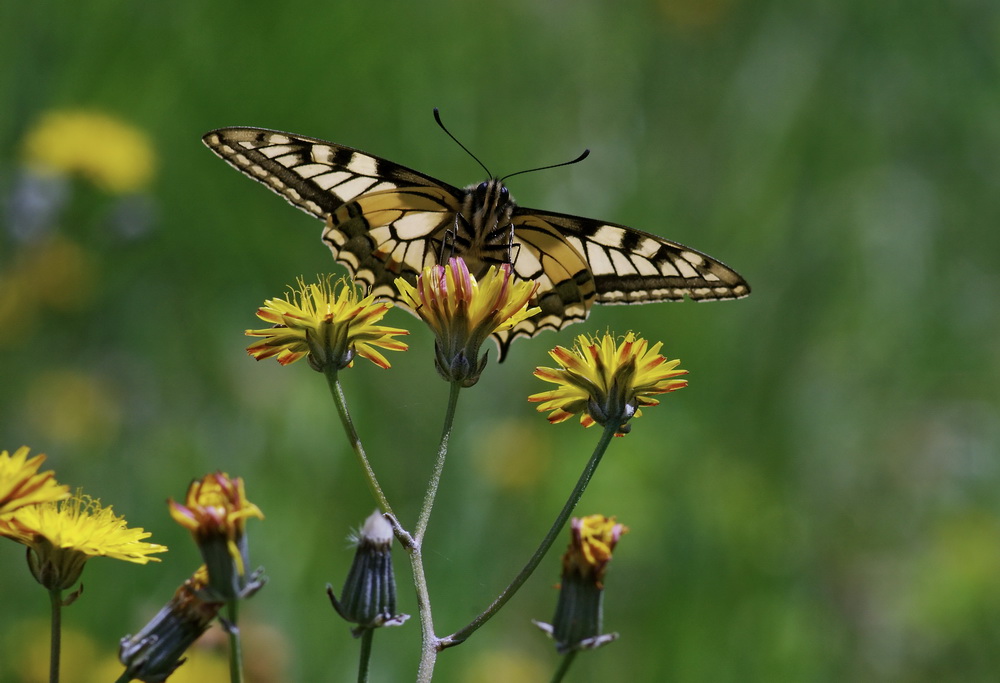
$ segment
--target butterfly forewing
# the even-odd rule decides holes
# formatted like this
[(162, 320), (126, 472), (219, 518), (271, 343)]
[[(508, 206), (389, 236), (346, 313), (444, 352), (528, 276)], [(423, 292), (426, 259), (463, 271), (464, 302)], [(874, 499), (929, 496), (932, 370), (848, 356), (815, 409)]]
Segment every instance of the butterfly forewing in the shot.
[(514, 219), (516, 226), (524, 213), (535, 227), (544, 225), (576, 250), (588, 266), (596, 292), (596, 304), (628, 304), (683, 300), (687, 298), (704, 301), (741, 298), (749, 294), (749, 287), (740, 275), (721, 262), (703, 253), (680, 244), (628, 227), (595, 220), (519, 207)]
[(207, 133), (202, 139), (210, 149), (238, 170), (269, 188), (297, 207), (324, 220), (326, 224), (322, 237), (337, 261), (345, 265), (353, 277), (380, 295), (392, 299), (399, 298), (393, 282), (399, 275), (413, 280), (423, 267), (436, 263), (435, 244), (439, 249), (444, 233), (453, 223), (462, 191), (413, 170), (352, 148), (315, 139), (257, 128), (224, 128)]
[[(476, 201), (475, 185), (462, 190), (392, 162), (351, 148), (303, 136), (256, 128), (223, 128), (204, 135), (204, 144), (239, 171), (270, 188), (295, 206), (324, 220), (323, 240), (354, 278), (380, 296), (400, 302), (393, 280), (401, 276), (413, 282), (421, 270), (451, 256), (464, 256), (472, 272), (480, 277), (499, 254), (509, 261), (517, 277), (539, 283), (535, 302), (542, 311), (511, 330), (495, 334), (502, 360), (514, 339), (585, 320), (593, 304), (627, 304), (689, 299), (708, 300), (741, 298), (749, 294), (749, 286), (739, 275), (716, 259), (677, 243), (627, 227), (574, 216), (516, 207), (511, 200), (495, 208)], [(491, 188), (509, 196), (498, 180), (478, 185), (480, 191)]]

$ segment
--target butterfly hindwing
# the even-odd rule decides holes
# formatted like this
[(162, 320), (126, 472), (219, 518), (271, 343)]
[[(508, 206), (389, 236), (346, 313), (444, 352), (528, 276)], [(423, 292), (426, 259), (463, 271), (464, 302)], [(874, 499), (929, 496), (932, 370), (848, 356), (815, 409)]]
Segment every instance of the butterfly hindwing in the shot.
[(355, 280), (369, 287), (377, 296), (400, 301), (394, 282), (400, 275), (413, 283), (422, 269), (438, 262), (446, 232), (451, 229), (458, 207), (454, 196), (446, 189), (431, 187), (402, 187), (365, 194), (337, 208), (327, 219), (322, 239), (330, 248), (336, 259), (347, 267)]

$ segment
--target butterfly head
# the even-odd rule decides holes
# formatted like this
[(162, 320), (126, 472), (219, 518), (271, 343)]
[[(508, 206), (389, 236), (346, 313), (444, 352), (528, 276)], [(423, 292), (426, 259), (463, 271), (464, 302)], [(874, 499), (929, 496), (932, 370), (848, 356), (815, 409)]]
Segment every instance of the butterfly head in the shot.
[(475, 235), (485, 236), (490, 235), (499, 229), (509, 229), (515, 206), (508, 189), (500, 180), (494, 178), (466, 188), (466, 200), (463, 207), (463, 215), (472, 227)]

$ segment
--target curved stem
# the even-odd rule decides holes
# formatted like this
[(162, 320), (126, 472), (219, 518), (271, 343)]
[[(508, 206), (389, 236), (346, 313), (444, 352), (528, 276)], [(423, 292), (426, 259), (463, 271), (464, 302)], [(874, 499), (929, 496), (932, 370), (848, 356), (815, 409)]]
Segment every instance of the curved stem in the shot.
[(422, 642), (421, 656), (417, 679), (421, 683), (429, 682), (432, 678), (437, 654), (440, 650), (439, 641), (435, 635), (429, 594), (422, 562), (422, 542), (429, 520), (446, 458), (449, 440), (453, 425), (461, 386), (458, 382), (452, 382), (436, 462), (427, 488), (410, 549), (410, 556), (421, 624)]
[(460, 644), (496, 614), (524, 583), (536, 568), (562, 530), (587, 487), (618, 427), (618, 423), (609, 421), (592, 455), (568, 499), (548, 532), (535, 552), (524, 567), (511, 583), (504, 589), (491, 605), (466, 626), (451, 635), (440, 639), (438, 648), (443, 649)]
[(551, 680), (551, 683), (560, 683), (573, 662), (579, 650), (571, 650), (563, 656), (561, 664), (554, 674)]
[(60, 676), (61, 630), (61, 609), (63, 605), (62, 594), (62, 589), (53, 588), (49, 590), (51, 613), (50, 665), (49, 676), (50, 683), (58, 683)]
[(392, 514), (392, 510), (379, 484), (375, 474), (367, 458), (359, 436), (348, 411), (346, 400), (341, 386), (336, 368), (331, 367), (324, 372), (335, 404), (343, 426), (365, 477), (368, 487), (382, 512)]
[(358, 683), (367, 683), (374, 631), (372, 628), (367, 628), (362, 633), (361, 640), (358, 679)]
[(230, 646), (229, 650), (230, 658), (230, 679), (231, 683), (242, 683), (243, 679), (243, 672), (241, 640), (240, 633), (237, 625), (238, 607), (238, 600), (231, 600), (227, 605), (227, 612), (229, 640)]

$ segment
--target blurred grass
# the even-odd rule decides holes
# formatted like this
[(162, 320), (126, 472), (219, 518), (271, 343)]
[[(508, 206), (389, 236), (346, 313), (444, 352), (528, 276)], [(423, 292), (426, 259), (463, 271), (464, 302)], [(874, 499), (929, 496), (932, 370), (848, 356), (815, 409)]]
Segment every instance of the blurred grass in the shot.
[[(569, 424), (550, 428), (523, 398), (540, 387), (529, 371), (581, 331), (630, 328), (658, 340), (691, 371), (689, 389), (667, 398), (614, 444), (579, 512), (615, 514), (629, 527), (609, 575), (605, 625), (623, 639), (578, 661), (574, 681), (993, 681), (999, 664), (998, 449), (1000, 214), (1000, 10), (995, 3), (740, 2), (410, 3), (405, 4), (41, 2), (0, 5), (0, 179), (8, 217), (0, 230), (0, 286), (24, 305), (0, 309), (0, 448), (46, 452), (61, 481), (82, 487), (173, 548), (162, 564), (139, 567), (95, 559), (85, 573), (86, 594), (66, 614), (67, 627), (90, 634), (93, 651), (111, 657), (120, 636), (138, 629), (198, 563), (196, 550), (166, 514), (165, 498), (182, 496), (189, 479), (218, 468), (240, 476), (268, 519), (251, 527), (253, 555), (272, 581), (246, 608), (247, 623), (268, 627), (255, 649), (289, 660), (278, 680), (353, 680), (356, 646), (324, 600), (325, 582), (339, 587), (351, 558), (343, 537), (373, 508), (336, 423), (323, 381), (305, 368), (253, 363), (243, 351), (256, 306), (299, 276), (331, 269), (317, 223), (224, 166), (198, 142), (209, 128), (244, 124), (284, 129), (365, 149), (457, 184), (481, 181), (481, 170), (434, 127), (429, 111), (438, 105), (451, 130), (499, 174), (594, 152), (584, 165), (517, 178), (511, 189), (521, 204), (617, 221), (678, 240), (724, 259), (750, 280), (755, 293), (744, 302), (598, 309), (585, 325), (515, 344), (511, 358), (462, 398), (459, 427), (425, 550), (439, 631), (452, 631), (474, 615), (519, 567), (561, 503), (598, 436)], [(62, 251), (35, 253), (38, 243), (13, 236), (9, 208), (21, 173), (20, 140), (45, 111), (79, 107), (106, 112), (142, 128), (158, 152), (157, 181), (134, 206), (75, 181), (65, 209), (49, 223)], [(360, 364), (345, 375), (346, 390), (382, 482), (404, 519), (413, 519), (440, 425), (447, 387), (432, 375), (428, 335), (402, 312), (388, 323), (409, 327), (414, 348), (385, 372)], [(545, 680), (556, 656), (527, 620), (551, 617), (558, 563), (555, 552), (503, 614), (466, 644), (441, 656), (440, 681)], [(45, 617), (45, 597), (26, 573), (20, 546), (0, 543), (0, 680), (33, 680), (18, 669), (23, 619)], [(417, 627), (378, 634), (374, 680), (408, 680), (417, 658)], [(399, 558), (401, 608), (414, 613), (406, 562)], [(14, 273), (28, 278), (30, 297), (9, 285)]]

